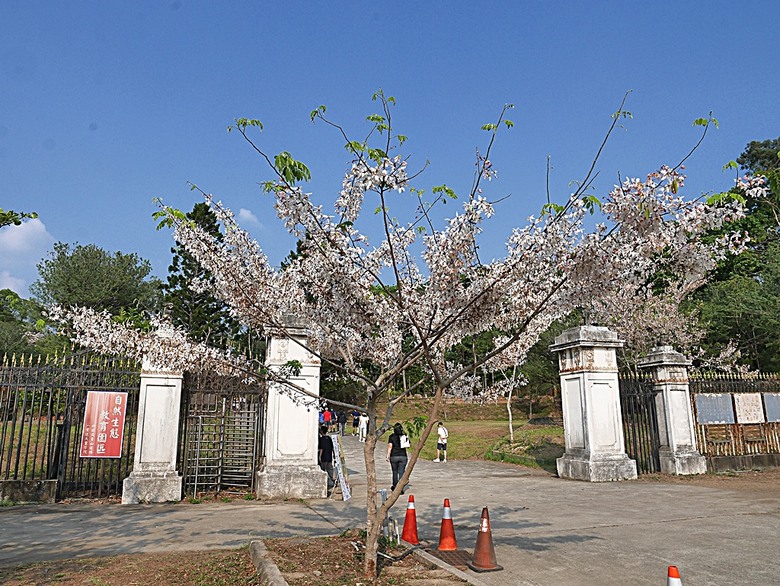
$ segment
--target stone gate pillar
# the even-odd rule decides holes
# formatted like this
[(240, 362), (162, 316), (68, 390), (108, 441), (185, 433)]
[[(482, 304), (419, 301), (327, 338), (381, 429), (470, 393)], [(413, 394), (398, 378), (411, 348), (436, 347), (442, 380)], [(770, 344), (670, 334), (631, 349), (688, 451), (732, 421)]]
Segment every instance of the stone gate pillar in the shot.
[[(122, 503), (129, 504), (180, 501), (182, 497), (182, 478), (176, 468), (177, 461), (182, 385), (183, 374), (161, 368), (144, 359), (142, 366), (133, 470), (123, 482)], [(157, 334), (164, 337), (167, 334), (163, 331)]]
[[(318, 407), (301, 404), (292, 399), (289, 392), (279, 383), (269, 382), (265, 431), (264, 437), (265, 459), (263, 467), (257, 474), (257, 497), (303, 498), (323, 498), (327, 496), (326, 473), (320, 469), (317, 462), (318, 440)], [(288, 379), (293, 383), (308, 390), (312, 394), (319, 395), (319, 383), (320, 361), (301, 346), (307, 342), (308, 331), (302, 325), (290, 319), (286, 328), (289, 337), (272, 336), (267, 351), (266, 365), (271, 369), (279, 368), (292, 360), (298, 360), (302, 366), (299, 375)]]
[(616, 481), (637, 478), (636, 462), (626, 456), (619, 393), (616, 349), (623, 345), (615, 333), (604, 327), (582, 326), (567, 330), (557, 337), (550, 349), (558, 353), (566, 449), (564, 455), (556, 461), (559, 477), (591, 481)]
[(670, 346), (660, 346), (652, 349), (644, 359), (640, 360), (638, 367), (649, 372), (653, 378), (655, 387), (658, 392), (656, 396), (656, 409), (658, 416), (658, 428), (661, 446), (659, 452), (661, 471), (668, 474), (679, 475), (701, 474), (706, 472), (706, 459), (697, 450), (690, 396), (687, 366), (691, 364), (683, 355), (677, 352)]

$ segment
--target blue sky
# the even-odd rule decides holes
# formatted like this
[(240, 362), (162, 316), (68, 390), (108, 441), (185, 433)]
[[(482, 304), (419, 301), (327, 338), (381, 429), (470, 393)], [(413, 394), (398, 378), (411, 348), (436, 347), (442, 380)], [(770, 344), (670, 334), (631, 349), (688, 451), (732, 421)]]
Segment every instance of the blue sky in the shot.
[(504, 103), (513, 103), (514, 129), (500, 135), (492, 159), (500, 174), (487, 195), (495, 200), (509, 194), (484, 236), (485, 256), (500, 256), (506, 235), (545, 203), (546, 157), (552, 157), (552, 197), (560, 202), (572, 189), (569, 182), (584, 175), (625, 92), (632, 89), (626, 108), (635, 116), (612, 137), (599, 164), (595, 194), (602, 195), (622, 176), (643, 176), (663, 163), (677, 164), (700, 136), (692, 121), (711, 112), (721, 123), (687, 164), (689, 195), (728, 189), (735, 176), (721, 172), (723, 164), (737, 157), (748, 142), (780, 136), (779, 84), (775, 69), (776, 25), (780, 20), (780, 2), (693, 2), (294, 2), (117, 1), (43, 2), (0, 2), (0, 208), (38, 212), (40, 219), (0, 230), (0, 288), (10, 287), (24, 296), (37, 275), (36, 266), (56, 241), (97, 245), (109, 251), (135, 252), (152, 263), (156, 275), (165, 278), (173, 240), (168, 230), (155, 230), (153, 197), (188, 211), (199, 200), (186, 183), (192, 181), (242, 215), (240, 220), (277, 264), (293, 246), (257, 184), (271, 176), (253, 151), (226, 127), (238, 116), (260, 118), (266, 126), (259, 143), (272, 154), (286, 149), (312, 169), (313, 181), (306, 187), (325, 203), (333, 200), (348, 160), (339, 136), (324, 125), (311, 125), (308, 113), (320, 104), (357, 139), (366, 131), (365, 116), (377, 110), (370, 97), (379, 87), (398, 101), (393, 115), (397, 130), (407, 136), (411, 170), (431, 162), (414, 185), (424, 189), (444, 182), (464, 195), (471, 184), (475, 148), (484, 147), (487, 136), (478, 127), (495, 119)]

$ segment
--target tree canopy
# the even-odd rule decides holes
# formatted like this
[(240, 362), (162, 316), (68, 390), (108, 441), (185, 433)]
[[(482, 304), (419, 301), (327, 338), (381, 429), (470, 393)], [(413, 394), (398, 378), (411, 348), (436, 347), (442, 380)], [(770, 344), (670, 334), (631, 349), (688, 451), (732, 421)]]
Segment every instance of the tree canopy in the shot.
[(73, 245), (57, 242), (49, 256), (38, 264), (39, 279), (29, 287), (34, 298), (43, 305), (84, 306), (100, 311), (106, 310), (114, 316), (139, 314), (158, 310), (160, 297), (160, 281), (151, 275), (151, 264), (134, 253), (127, 254), (120, 252), (111, 254), (95, 245)]
[(780, 231), (780, 191), (777, 186), (780, 173), (780, 138), (770, 140), (750, 142), (737, 160), (742, 169), (754, 175), (766, 176), (769, 189), (759, 194), (744, 189), (746, 216), (734, 223), (734, 228), (750, 236), (746, 250), (738, 256), (729, 256), (719, 263), (712, 280), (696, 294), (694, 306), (700, 313), (706, 332), (704, 344), (713, 355), (725, 348), (735, 347), (738, 362), (751, 368), (771, 372), (780, 372), (780, 344), (777, 340), (778, 320), (780, 313), (780, 243), (777, 238)]
[[(169, 313), (172, 323), (187, 330), (194, 340), (219, 345), (223, 345), (237, 336), (241, 325), (230, 315), (228, 306), (212, 294), (210, 290), (213, 278), (210, 273), (199, 264), (180, 242), (171, 251), (173, 255), (168, 271), (167, 281), (163, 286), (165, 311)], [(198, 228), (218, 241), (223, 241), (216, 216), (207, 204), (201, 202), (194, 205), (193, 209), (185, 216)]]

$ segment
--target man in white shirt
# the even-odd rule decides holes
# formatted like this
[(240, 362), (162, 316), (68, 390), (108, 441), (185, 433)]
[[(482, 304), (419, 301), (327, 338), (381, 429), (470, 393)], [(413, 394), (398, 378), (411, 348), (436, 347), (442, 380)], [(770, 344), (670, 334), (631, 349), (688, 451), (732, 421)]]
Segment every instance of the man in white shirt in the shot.
[(441, 421), (438, 424), (437, 458), (433, 462), (447, 462), (447, 451), (448, 431)]
[(366, 441), (369, 419), (367, 413), (360, 413), (358, 420), (358, 435), (360, 443)]

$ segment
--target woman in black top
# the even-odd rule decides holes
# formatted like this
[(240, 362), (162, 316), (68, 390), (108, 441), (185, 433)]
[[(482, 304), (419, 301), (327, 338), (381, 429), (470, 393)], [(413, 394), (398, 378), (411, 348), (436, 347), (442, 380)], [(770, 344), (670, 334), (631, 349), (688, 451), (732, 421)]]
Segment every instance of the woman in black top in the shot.
[(398, 482), (403, 475), (405, 471), (407, 463), (407, 453), (405, 448), (401, 447), (401, 436), (405, 434), (401, 423), (396, 423), (393, 428), (393, 433), (389, 436), (386, 459), (391, 465), (393, 477), (391, 490), (395, 489)]

